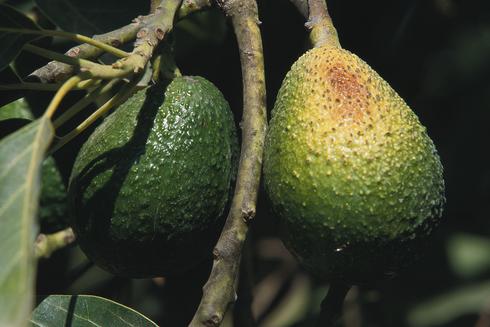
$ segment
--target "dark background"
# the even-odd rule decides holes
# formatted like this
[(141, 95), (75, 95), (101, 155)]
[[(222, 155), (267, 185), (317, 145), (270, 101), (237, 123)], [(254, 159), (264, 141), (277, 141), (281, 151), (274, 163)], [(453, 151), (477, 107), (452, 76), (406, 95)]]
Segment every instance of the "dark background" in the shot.
[[(488, 143), (490, 139), (490, 2), (486, 0), (463, 1), (439, 0), (371, 1), (329, 0), (329, 9), (343, 46), (365, 60), (399, 93), (417, 114), (437, 147), (444, 167), (447, 202), (441, 226), (420, 260), (391, 280), (353, 289), (346, 299), (344, 326), (415, 326), (490, 326), (490, 160)], [(66, 293), (102, 295), (133, 307), (164, 326), (181, 326), (191, 318), (200, 297), (200, 290), (209, 270), (209, 263), (185, 275), (154, 280), (130, 280), (113, 277), (90, 265), (78, 249), (74, 247), (56, 253), (50, 261), (41, 262), (38, 281), (38, 294)], [(254, 294), (252, 308), (260, 326), (313, 326), (320, 302), (328, 286), (314, 280), (298, 267), (276, 237), (274, 220), (261, 193), (258, 212), (247, 247), (245, 277), (241, 284), (239, 299), (247, 299)], [(240, 64), (234, 34), (217, 9), (178, 24), (174, 34), (177, 63), (184, 74), (205, 76), (221, 89), (234, 111), (238, 123), (242, 106)], [(266, 70), (268, 112), (272, 109), (281, 82), (292, 63), (307, 49), (307, 32), (303, 25), (305, 21), (287, 0), (260, 0), (259, 4)], [(77, 149), (88, 133), (74, 141), (70, 148), (60, 151), (56, 158), (66, 180)], [(245, 300), (235, 306), (235, 327), (244, 325)], [(43, 62), (25, 56), (22, 67), (27, 71)], [(36, 95), (35, 107), (43, 108), (49, 96)], [(48, 45), (55, 49), (66, 49), (70, 44), (59, 43)], [(31, 2), (24, 0), (22, 10), (32, 10)], [(233, 326), (231, 317), (222, 325)]]

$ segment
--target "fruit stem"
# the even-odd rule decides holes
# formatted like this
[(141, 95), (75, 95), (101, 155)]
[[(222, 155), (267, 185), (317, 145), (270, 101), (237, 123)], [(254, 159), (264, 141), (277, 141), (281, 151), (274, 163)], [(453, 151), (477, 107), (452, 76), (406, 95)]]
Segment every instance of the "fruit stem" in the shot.
[(309, 15), (308, 20), (305, 26), (310, 29), (310, 40), (314, 47), (328, 46), (340, 48), (340, 45), (336, 29), (329, 14), (325, 0), (308, 0)]
[(321, 304), (321, 310), (318, 322), (317, 323), (317, 327), (333, 327), (342, 314), (342, 310), (345, 297), (351, 286), (344, 283), (340, 281), (332, 281), (326, 296)]
[(329, 46), (339, 48), (341, 47), (339, 41), (337, 33), (327, 8), (326, 0), (290, 0), (300, 13), (302, 15), (308, 20), (305, 25), (310, 31), (310, 41), (314, 47)]
[(175, 77), (182, 76), (180, 71), (175, 61), (173, 52), (171, 47), (168, 42), (162, 42), (162, 43), (157, 50), (159, 54), (154, 59), (152, 65), (153, 72), (152, 76), (152, 80), (156, 82), (160, 79), (170, 81), (174, 79)]
[(240, 159), (234, 196), (231, 205), (225, 224), (219, 239), (213, 251), (214, 258), (212, 270), (208, 280), (203, 288), (203, 297), (190, 325), (191, 327), (214, 326), (219, 326), (229, 304), (236, 300), (236, 285), (243, 245), (247, 235), (249, 222), (255, 217), (257, 195), (259, 186), (264, 142), (267, 123), (266, 110), (266, 95), (262, 41), (260, 33), (257, 4), (255, 0), (223, 0), (218, 2), (222, 7), (226, 15), (231, 18), (239, 49), (242, 70), (243, 94), (242, 141)]
[(40, 258), (49, 258), (53, 252), (66, 246), (74, 242), (75, 240), (75, 236), (71, 227), (52, 234), (39, 234), (35, 242), (35, 257), (39, 259)]
[(71, 90), (77, 86), (77, 84), (86, 78), (83, 73), (70, 78), (62, 85), (54, 96), (45, 112), (45, 114), (48, 118), (52, 118), (55, 112), (63, 99)]

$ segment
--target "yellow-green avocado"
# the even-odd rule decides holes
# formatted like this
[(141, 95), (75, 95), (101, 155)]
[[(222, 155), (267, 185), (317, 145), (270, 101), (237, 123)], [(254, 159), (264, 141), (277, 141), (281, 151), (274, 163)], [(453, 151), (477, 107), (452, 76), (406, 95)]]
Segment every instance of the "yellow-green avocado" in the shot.
[(445, 198), (442, 166), (434, 145), (415, 114), (392, 88), (367, 64), (349, 51), (337, 47), (325, 46), (310, 50), (295, 62), (284, 80), (276, 100), (265, 145), (264, 174), (266, 193), (281, 224), (283, 240), (307, 270), (324, 279), (339, 279), (352, 283), (366, 282), (392, 275), (402, 266), (411, 261), (440, 219)]
[(212, 256), (212, 249), (219, 234), (219, 230), (234, 178), (238, 148), (235, 126), (230, 108), (220, 91), (210, 82), (202, 77), (176, 77), (168, 86), (159, 84), (138, 92), (106, 118), (82, 147), (75, 162), (70, 181), (68, 193), (74, 228), (79, 244), (88, 257), (101, 267), (116, 275), (131, 277), (148, 277), (179, 273), (194, 266), (205, 258)]

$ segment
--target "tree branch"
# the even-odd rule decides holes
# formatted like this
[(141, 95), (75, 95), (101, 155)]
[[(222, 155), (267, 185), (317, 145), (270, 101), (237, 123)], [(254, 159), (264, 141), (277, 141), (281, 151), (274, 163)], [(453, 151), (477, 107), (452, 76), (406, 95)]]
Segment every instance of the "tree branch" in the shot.
[(336, 47), (340, 47), (337, 32), (330, 17), (325, 0), (290, 0), (296, 7), (299, 12), (308, 20), (305, 25), (310, 31), (310, 41), (314, 47), (318, 47), (328, 45)]
[(265, 82), (262, 43), (260, 34), (257, 5), (255, 0), (220, 0), (220, 4), (227, 15), (231, 18), (238, 44), (242, 68), (243, 90), (243, 99), (244, 103), (242, 127), (242, 148), (235, 192), (230, 211), (219, 240), (213, 251), (214, 257), (213, 267), (209, 278), (203, 289), (203, 297), (190, 326), (218, 326), (222, 320), (229, 303), (235, 301), (237, 278), (240, 262), (242, 248), (248, 231), (248, 224), (255, 215), (257, 194), (260, 178), (264, 139), (267, 125), (265, 97)]
[(155, 49), (164, 38), (168, 32), (172, 30), (176, 12), (180, 6), (182, 0), (160, 0), (160, 4), (152, 15), (152, 19), (138, 31), (134, 49), (129, 55), (117, 61), (111, 65), (98, 64), (88, 60), (80, 58), (75, 58), (28, 44), (23, 49), (31, 51), (45, 57), (53, 59), (78, 68), (80, 72), (89, 78), (102, 79), (124, 78), (142, 72), (152, 56)]
[[(132, 23), (110, 32), (103, 34), (92, 37), (97, 41), (117, 47), (136, 39), (139, 31), (146, 26), (153, 25), (158, 18), (155, 12), (146, 16), (140, 16), (134, 19)], [(43, 83), (48, 83), (59, 82), (74, 74), (74, 67), (60, 62), (53, 61), (35, 71), (29, 75)], [(102, 49), (86, 44), (83, 44), (72, 48), (66, 52), (67, 56), (85, 59), (93, 59), (98, 57), (104, 53)], [(193, 12), (211, 6), (210, 0), (184, 0), (177, 14), (178, 18), (182, 18)], [(157, 1), (152, 1), (153, 11), (156, 11), (158, 5), (153, 5)]]
[(49, 258), (53, 252), (66, 246), (74, 242), (75, 240), (75, 236), (71, 228), (68, 228), (52, 234), (39, 234), (35, 242), (35, 258)]

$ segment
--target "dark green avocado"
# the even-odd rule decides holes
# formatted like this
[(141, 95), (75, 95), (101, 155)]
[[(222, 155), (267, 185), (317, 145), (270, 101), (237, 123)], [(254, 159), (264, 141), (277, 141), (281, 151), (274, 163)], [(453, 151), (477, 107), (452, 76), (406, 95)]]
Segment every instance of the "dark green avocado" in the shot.
[(88, 257), (105, 270), (117, 275), (138, 278), (167, 275), (184, 271), (210, 257), (222, 223), (223, 214), (228, 202), (235, 172), (238, 149), (235, 126), (230, 108), (220, 91), (210, 82), (200, 77), (177, 77), (167, 86), (159, 84), (138, 92), (106, 118), (82, 147), (75, 162), (69, 185), (69, 202), (73, 219), (73, 227), (80, 245)]

